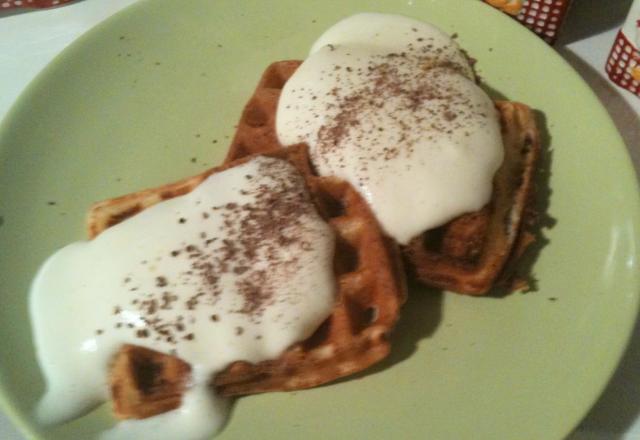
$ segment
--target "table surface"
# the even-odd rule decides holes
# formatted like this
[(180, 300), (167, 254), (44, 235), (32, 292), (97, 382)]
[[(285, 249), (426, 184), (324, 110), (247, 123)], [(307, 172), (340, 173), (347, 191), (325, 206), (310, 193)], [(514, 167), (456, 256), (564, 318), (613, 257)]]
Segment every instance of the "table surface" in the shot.
[[(64, 7), (33, 12), (0, 11), (0, 111), (0, 121), (26, 86), (58, 53), (82, 34), (106, 18), (138, 0), (86, 0)], [(633, 0), (581, 0), (575, 2), (555, 47), (593, 89), (609, 112), (626, 143), (637, 173), (640, 174), (640, 98), (616, 87), (606, 78), (603, 67), (614, 38)], [(640, 366), (640, 323), (636, 324), (628, 349), (606, 390), (568, 440), (640, 439), (640, 377), (637, 373)], [(0, 440), (19, 440), (24, 438), (0, 410)]]

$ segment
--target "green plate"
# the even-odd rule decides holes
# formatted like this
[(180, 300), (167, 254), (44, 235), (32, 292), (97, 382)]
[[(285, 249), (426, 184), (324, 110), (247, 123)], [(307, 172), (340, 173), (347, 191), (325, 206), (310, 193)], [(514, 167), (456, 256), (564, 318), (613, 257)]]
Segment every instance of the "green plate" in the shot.
[(39, 265), (54, 249), (84, 237), (84, 215), (91, 202), (191, 175), (221, 160), (236, 122), (264, 67), (274, 60), (304, 57), (314, 38), (335, 21), (360, 10), (399, 13), (435, 23), (447, 31), (459, 33), (459, 41), (478, 61), (478, 72), (494, 95), (522, 101), (539, 110), (547, 149), (544, 159), (550, 191), (548, 215), (557, 221), (532, 270), (539, 282), (535, 293), (477, 298), (413, 288), (393, 340), (393, 355), (381, 365), (356, 378), (302, 392), (266, 394), (239, 399), (221, 439), (343, 438), (358, 439), (417, 438), (442, 439), (551, 439), (565, 436), (592, 405), (614, 370), (627, 341), (637, 311), (639, 198), (635, 178), (624, 144), (592, 92), (560, 57), (516, 22), (476, 0), (380, 0), (265, 1), (145, 0), (102, 23), (66, 50), (28, 87), (0, 128), (0, 352), (0, 393), (6, 410), (30, 437), (51, 439), (87, 438), (112, 423), (107, 406), (74, 422), (51, 429), (36, 426), (30, 414), (44, 387), (32, 347), (27, 301), (30, 282)]

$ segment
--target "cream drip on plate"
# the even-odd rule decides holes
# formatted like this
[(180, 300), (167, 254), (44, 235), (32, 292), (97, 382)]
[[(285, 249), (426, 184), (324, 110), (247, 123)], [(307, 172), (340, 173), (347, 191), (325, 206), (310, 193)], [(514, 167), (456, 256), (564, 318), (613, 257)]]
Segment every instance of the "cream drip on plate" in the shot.
[(405, 244), (424, 231), (439, 226), (464, 213), (478, 210), (489, 201), (492, 190), (492, 180), (503, 159), (503, 147), (498, 114), (492, 101), (476, 84), (469, 62), (453, 39), (432, 25), (397, 15), (363, 13), (344, 19), (325, 32), (313, 45), (309, 56), (286, 83), (278, 104), (276, 126), (278, 138), (283, 145), (305, 142), (309, 144), (312, 161), (321, 175), (335, 175), (349, 181), (368, 201), (385, 231), (399, 243)]
[(181, 357), (193, 367), (190, 382), (180, 408), (143, 420), (121, 422), (102, 436), (111, 439), (136, 439), (151, 431), (156, 439), (196, 439), (209, 437), (223, 425), (226, 415), (226, 401), (214, 395), (209, 385), (213, 375), (237, 359), (253, 362), (276, 358), (291, 345), (310, 336), (333, 309), (336, 282), (333, 273), (334, 234), (317, 213), (299, 173), (288, 162), (260, 156), (244, 164), (210, 176), (189, 194), (164, 201), (101, 233), (93, 241), (73, 243), (55, 253), (43, 264), (32, 285), (30, 306), (37, 356), (47, 381), (47, 390), (36, 411), (43, 423), (57, 423), (77, 417), (108, 398), (108, 364), (122, 344), (134, 344)]

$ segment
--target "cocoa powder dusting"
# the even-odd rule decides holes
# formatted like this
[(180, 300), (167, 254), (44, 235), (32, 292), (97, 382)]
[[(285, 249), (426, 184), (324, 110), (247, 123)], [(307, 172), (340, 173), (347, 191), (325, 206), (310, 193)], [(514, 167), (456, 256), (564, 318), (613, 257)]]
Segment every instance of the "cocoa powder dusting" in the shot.
[[(337, 150), (348, 150), (348, 154), (356, 155), (360, 164), (358, 178), (361, 183), (367, 180), (370, 166), (385, 167), (385, 162), (401, 157), (410, 157), (414, 150), (425, 138), (433, 140), (434, 136), (453, 136), (455, 132), (469, 125), (472, 119), (479, 116), (486, 118), (471, 102), (467, 96), (451, 77), (466, 75), (466, 66), (450, 60), (450, 53), (447, 49), (434, 47), (431, 38), (421, 38), (414, 44), (409, 44), (406, 51), (375, 55), (367, 63), (366, 68), (352, 68), (338, 69), (325, 74), (336, 79), (337, 85), (327, 93), (325, 110), (330, 116), (317, 132), (317, 160), (324, 162), (330, 169), (329, 158), (342, 156)], [(343, 69), (350, 74), (342, 74)]]
[[(221, 320), (221, 313), (235, 313), (245, 315), (250, 322), (259, 323), (268, 307), (276, 302), (293, 301), (297, 298), (286, 298), (281, 287), (300, 267), (300, 255), (313, 250), (314, 246), (309, 237), (309, 216), (317, 217), (317, 213), (305, 186), (304, 180), (288, 163), (281, 160), (262, 158), (259, 163), (257, 175), (245, 175), (243, 187), (238, 189), (238, 201), (250, 199), (246, 203), (232, 202), (217, 206), (207, 206), (206, 216), (198, 212), (203, 232), (199, 232), (195, 238), (166, 250), (163, 258), (171, 259), (176, 264), (186, 263), (187, 269), (169, 278), (162, 274), (154, 274), (149, 285), (127, 275), (126, 283), (141, 287), (129, 290), (132, 299), (128, 308), (141, 316), (146, 326), (143, 330), (125, 320), (124, 307), (116, 306), (114, 310), (115, 328), (130, 331), (138, 338), (152, 338), (175, 345), (182, 340), (191, 341), (196, 337), (193, 327), (199, 316), (204, 316), (211, 325)], [(229, 276), (238, 296), (233, 309), (220, 309), (218, 303), (223, 292), (222, 279), (228, 285)], [(210, 219), (217, 219), (221, 230), (206, 229)], [(165, 312), (178, 310), (182, 313), (176, 318)], [(178, 217), (178, 223), (187, 223), (189, 217)], [(245, 330), (238, 326), (235, 333), (240, 336)], [(184, 297), (185, 289), (193, 293)], [(203, 307), (207, 309), (204, 315), (200, 313)]]

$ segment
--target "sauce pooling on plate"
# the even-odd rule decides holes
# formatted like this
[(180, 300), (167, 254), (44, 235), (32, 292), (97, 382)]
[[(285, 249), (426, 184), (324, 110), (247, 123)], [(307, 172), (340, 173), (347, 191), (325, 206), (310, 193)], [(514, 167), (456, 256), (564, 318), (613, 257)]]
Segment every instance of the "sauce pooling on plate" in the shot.
[(399, 243), (405, 244), (424, 231), (441, 225), (464, 213), (479, 210), (489, 201), (492, 190), (492, 180), (503, 159), (503, 148), (498, 114), (491, 99), (476, 85), (473, 72), (465, 56), (453, 40), (434, 26), (401, 16), (367, 13), (347, 18), (327, 30), (314, 44), (308, 57), (286, 83), (279, 101), (276, 121), (277, 135), (283, 145), (305, 142), (309, 144), (313, 163), (321, 175), (335, 175), (348, 181), (360, 191), (370, 204), (385, 231)]
[(162, 202), (101, 233), (92, 241), (74, 243), (60, 250), (47, 260), (33, 281), (30, 306), (38, 358), (47, 382), (47, 390), (37, 410), (42, 422), (55, 423), (76, 417), (109, 398), (107, 383), (111, 358), (123, 344), (130, 343), (177, 356), (192, 365), (192, 376), (180, 408), (148, 419), (122, 422), (103, 436), (107, 438), (137, 439), (152, 431), (155, 438), (205, 439), (217, 431), (225, 420), (225, 402), (208, 388), (213, 375), (237, 359), (253, 362), (276, 358), (291, 345), (310, 336), (332, 311), (336, 286), (332, 266), (334, 247), (333, 232), (317, 213), (302, 178), (293, 166), (283, 160), (259, 157), (244, 164), (210, 176), (189, 194)]

